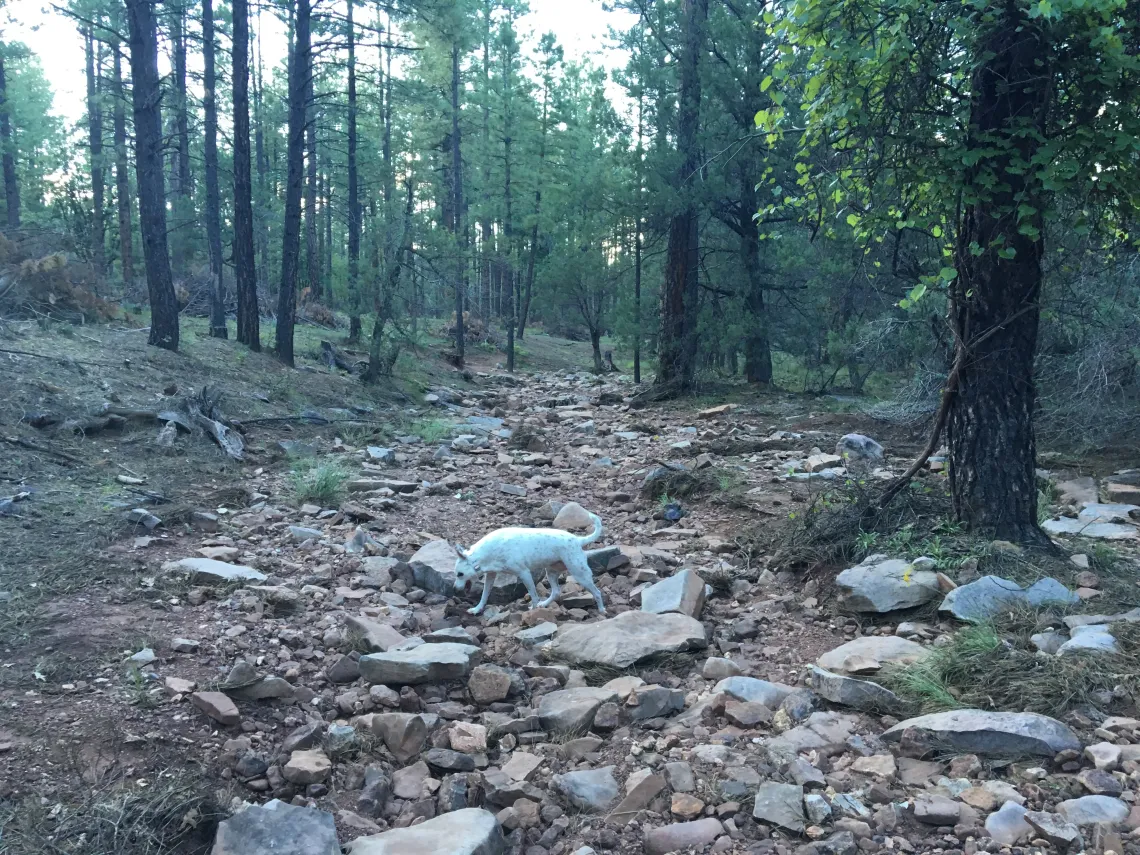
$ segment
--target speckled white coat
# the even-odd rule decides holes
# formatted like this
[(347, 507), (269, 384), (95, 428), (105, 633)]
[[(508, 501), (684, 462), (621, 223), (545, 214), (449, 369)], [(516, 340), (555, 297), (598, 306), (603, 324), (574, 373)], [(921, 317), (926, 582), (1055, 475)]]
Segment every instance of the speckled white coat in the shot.
[[(532, 609), (554, 603), (560, 592), (556, 565), (563, 564), (571, 577), (594, 596), (600, 614), (605, 614), (602, 596), (594, 581), (583, 548), (599, 539), (603, 529), (601, 518), (590, 512), (595, 529), (584, 537), (560, 529), (508, 527), (496, 530), (483, 537), (468, 550), (456, 546), (459, 558), (456, 564), (455, 589), (463, 591), (472, 580), (484, 577), (484, 588), (479, 603), (467, 611), (477, 615), (487, 606), (496, 573), (505, 573), (517, 576), (529, 592)], [(539, 602), (533, 572), (546, 570), (551, 591), (549, 597)]]

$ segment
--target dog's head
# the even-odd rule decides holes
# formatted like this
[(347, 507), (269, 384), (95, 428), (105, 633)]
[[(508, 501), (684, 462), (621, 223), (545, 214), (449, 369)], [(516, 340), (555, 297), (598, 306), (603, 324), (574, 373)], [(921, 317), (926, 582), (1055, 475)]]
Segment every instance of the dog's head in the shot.
[(472, 559), (470, 555), (462, 546), (455, 544), (455, 549), (459, 557), (455, 566), (455, 589), (461, 592), (467, 590), (470, 585), (477, 577), (479, 573), (479, 567)]

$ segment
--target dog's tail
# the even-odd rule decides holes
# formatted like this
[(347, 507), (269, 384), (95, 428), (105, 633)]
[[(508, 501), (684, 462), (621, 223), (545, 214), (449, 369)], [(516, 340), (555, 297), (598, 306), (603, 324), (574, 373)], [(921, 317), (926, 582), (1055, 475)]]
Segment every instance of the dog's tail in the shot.
[(591, 533), (578, 537), (582, 546), (588, 545), (598, 540), (601, 536), (603, 532), (603, 524), (601, 518), (596, 514), (587, 512), (593, 523), (594, 527)]

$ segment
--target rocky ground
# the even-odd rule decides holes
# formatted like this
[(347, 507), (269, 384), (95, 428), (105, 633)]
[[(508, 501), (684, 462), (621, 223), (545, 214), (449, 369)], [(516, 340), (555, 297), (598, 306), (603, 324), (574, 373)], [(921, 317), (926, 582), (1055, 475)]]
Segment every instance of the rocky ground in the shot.
[[(0, 690), (0, 788), (6, 824), (0, 852), (81, 852), (100, 832), (77, 820), (79, 809), (63, 782), (76, 775), (115, 802), (172, 786), (193, 767), (224, 811), (217, 831), (204, 805), (166, 804), (164, 839), (226, 855), (267, 852), (454, 855), (640, 853), (1070, 852), (1140, 853), (1140, 732), (1129, 674), (1055, 718), (1015, 707), (927, 712), (888, 675), (952, 646), (960, 630), (1020, 609), (1040, 614), (1032, 656), (1131, 664), (1127, 627), (1138, 622), (1135, 501), (1140, 478), (1128, 472), (1099, 481), (1058, 473), (1051, 531), (1074, 539), (1060, 571), (1030, 573), (1012, 545), (990, 544), (976, 554), (938, 553), (940, 539), (866, 537), (865, 559), (802, 576), (764, 552), (852, 482), (871, 486), (906, 468), (906, 451), (847, 435), (856, 419), (778, 419), (756, 404), (630, 410), (630, 384), (586, 375), (540, 374), (522, 381), (488, 372), (463, 391), (435, 387), (423, 404), (453, 428), (431, 444), (409, 434), (389, 447), (291, 444), (296, 478), (272, 467), (250, 473), (244, 501), (199, 510), (186, 526), (139, 533), (91, 559), (133, 566), (134, 588), (84, 590), (47, 606), (58, 617), (33, 645), (6, 651), (4, 667), (34, 673), (34, 682)], [(501, 578), (486, 612), (473, 617), (453, 589), (455, 548), (505, 524), (589, 529), (583, 508), (603, 517), (606, 532), (588, 556), (610, 615), (599, 619), (592, 597), (569, 580), (558, 603), (533, 610), (515, 580)], [(66, 669), (56, 656), (76, 636), (104, 632), (134, 641), (96, 668)], [(1101, 579), (1096, 542), (1113, 542), (1115, 575)], [(918, 484), (941, 491), (943, 459), (936, 457)], [(328, 502), (309, 498), (314, 479), (332, 483)]]

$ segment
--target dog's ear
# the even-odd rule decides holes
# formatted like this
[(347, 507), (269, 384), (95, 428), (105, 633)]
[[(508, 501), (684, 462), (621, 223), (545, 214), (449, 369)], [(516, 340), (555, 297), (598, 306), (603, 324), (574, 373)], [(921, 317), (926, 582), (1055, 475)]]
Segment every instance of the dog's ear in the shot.
[(454, 548), (459, 557), (465, 560), (469, 558), (468, 554), (465, 550), (459, 543), (454, 544)]

